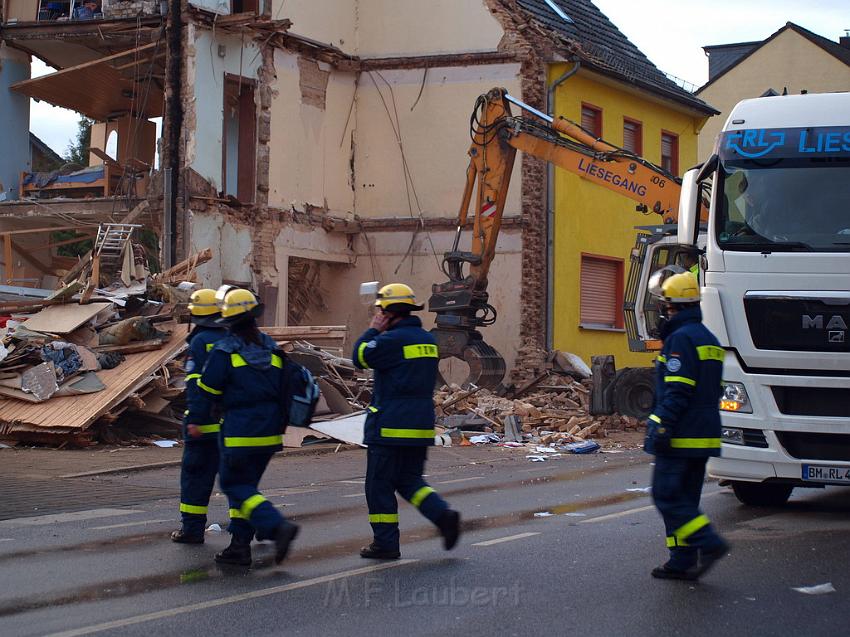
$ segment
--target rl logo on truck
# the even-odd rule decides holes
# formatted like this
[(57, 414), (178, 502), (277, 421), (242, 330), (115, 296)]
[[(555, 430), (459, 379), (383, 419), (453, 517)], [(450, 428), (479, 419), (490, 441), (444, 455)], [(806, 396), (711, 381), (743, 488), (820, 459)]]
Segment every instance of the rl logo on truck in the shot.
[(812, 316), (804, 314), (802, 317), (802, 330), (815, 329), (821, 330), (825, 329), (828, 330), (828, 343), (844, 343), (847, 325), (844, 319), (841, 315), (833, 315), (824, 327), (824, 315), (818, 315)]
[(766, 155), (775, 149), (785, 144), (785, 132), (781, 131), (769, 131), (762, 129), (751, 129), (727, 133), (726, 148), (730, 149), (747, 158), (758, 158)]

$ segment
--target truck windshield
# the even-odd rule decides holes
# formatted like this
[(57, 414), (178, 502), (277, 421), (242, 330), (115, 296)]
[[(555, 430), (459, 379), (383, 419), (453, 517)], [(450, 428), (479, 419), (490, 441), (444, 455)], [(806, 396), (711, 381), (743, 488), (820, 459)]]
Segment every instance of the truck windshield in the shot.
[[(791, 132), (804, 131), (801, 142), (799, 136), (786, 146), (776, 148), (773, 152), (755, 156), (757, 149), (741, 149), (742, 134), (737, 135), (735, 144), (729, 144), (729, 132), (721, 138), (721, 159), (718, 184), (721, 194), (717, 207), (715, 230), (719, 247), (728, 250), (753, 251), (800, 251), (839, 252), (850, 251), (850, 143), (845, 144), (847, 152), (842, 152), (842, 133), (838, 133), (838, 153), (808, 152), (808, 143), (816, 150), (817, 137), (811, 132), (819, 129), (791, 129), (783, 132), (783, 136), (792, 137)], [(776, 132), (768, 131), (752, 141), (769, 141)]]

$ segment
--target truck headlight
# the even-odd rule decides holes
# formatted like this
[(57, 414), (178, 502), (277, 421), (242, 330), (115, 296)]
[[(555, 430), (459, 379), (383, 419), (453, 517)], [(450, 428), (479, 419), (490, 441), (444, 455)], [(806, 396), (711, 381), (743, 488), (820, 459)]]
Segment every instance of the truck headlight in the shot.
[(722, 442), (730, 444), (744, 445), (743, 430), (739, 428), (729, 427), (723, 427), (721, 431), (721, 438)]
[(722, 411), (742, 413), (752, 413), (752, 408), (745, 388), (742, 383), (722, 381), (723, 391), (719, 404), (719, 409)]

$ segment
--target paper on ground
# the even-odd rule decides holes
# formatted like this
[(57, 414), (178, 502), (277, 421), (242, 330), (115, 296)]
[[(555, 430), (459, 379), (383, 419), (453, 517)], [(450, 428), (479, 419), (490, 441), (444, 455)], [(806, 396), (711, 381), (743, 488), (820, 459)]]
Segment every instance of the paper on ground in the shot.
[(545, 512), (536, 512), (534, 513), (534, 517), (546, 517), (553, 516), (554, 514), (548, 511), (543, 511)]
[(158, 440), (153, 442), (153, 444), (159, 447), (166, 448), (176, 447), (179, 443), (173, 440)]
[(629, 488), (625, 490), (628, 492), (635, 492), (650, 493), (652, 488), (651, 486), (647, 486), (649, 487), (637, 488)]
[(792, 587), (792, 590), (805, 594), (813, 595), (826, 594), (831, 593), (836, 591), (831, 582), (828, 582), (820, 585), (797, 587)]

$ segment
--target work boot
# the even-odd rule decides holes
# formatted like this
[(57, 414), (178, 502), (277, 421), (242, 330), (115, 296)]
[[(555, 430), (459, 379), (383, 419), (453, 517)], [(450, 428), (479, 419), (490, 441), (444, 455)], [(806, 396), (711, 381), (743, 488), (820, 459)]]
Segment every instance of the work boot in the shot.
[(276, 548), (275, 557), (275, 563), (280, 564), (285, 558), (289, 550), (291, 543), (297, 535), (300, 528), (296, 525), (287, 521), (283, 521), (276, 529), (274, 539)]
[(199, 535), (186, 533), (183, 529), (178, 529), (180, 530), (173, 531), (170, 536), (171, 540), (176, 543), (195, 544), (204, 544), (204, 534)]
[(234, 537), (231, 541), (230, 545), (222, 551), (215, 554), (215, 561), (220, 564), (236, 565), (241, 566), (250, 566), (252, 562), (250, 543), (243, 543), (239, 541)]
[(437, 521), (436, 524), (443, 537), (443, 542), (445, 550), (451, 550), (457, 543), (461, 532), (460, 521), (460, 515), (456, 510), (447, 509), (440, 517)]
[(699, 565), (696, 569), (696, 576), (700, 577), (710, 570), (716, 562), (725, 557), (729, 551), (729, 545), (721, 539), (719, 544), (715, 548), (708, 550), (704, 550), (700, 552), (700, 558)]
[(367, 546), (360, 549), (360, 555), (362, 558), (391, 560), (400, 558), (400, 553), (399, 549), (395, 549), (383, 548), (374, 542)]
[(666, 564), (664, 564), (655, 568), (651, 571), (651, 575), (655, 578), (664, 579), (671, 579), (689, 581), (695, 581), (698, 577), (696, 570), (696, 568), (692, 568), (684, 570), (672, 568)]

